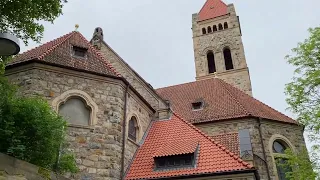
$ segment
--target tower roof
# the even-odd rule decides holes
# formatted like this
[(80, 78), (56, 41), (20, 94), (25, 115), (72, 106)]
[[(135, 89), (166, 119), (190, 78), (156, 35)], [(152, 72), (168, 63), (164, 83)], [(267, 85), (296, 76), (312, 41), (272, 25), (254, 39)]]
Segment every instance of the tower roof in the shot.
[[(31, 61), (35, 61), (47, 63), (54, 65), (62, 66), (71, 68), (93, 72), (98, 73), (115, 76), (120, 76), (107, 60), (104, 59), (100, 52), (96, 51), (94, 47), (85, 39), (82, 34), (76, 31), (74, 31), (44, 44), (16, 56), (14, 59), (7, 64), (7, 67), (13, 66)], [(77, 47), (86, 50), (86, 56), (85, 58), (74, 56), (72, 55), (72, 51), (73, 47)]]
[[(245, 171), (245, 172), (254, 170), (251, 165), (243, 161), (235, 154), (231, 152), (225, 147), (203, 133), (194, 126), (183, 119), (175, 113), (170, 120), (157, 121), (153, 122), (144, 142), (140, 148), (138, 149), (125, 179), (129, 180), (140, 179), (151, 179), (183, 176), (204, 174), (227, 173), (232, 173), (235, 171)], [(174, 156), (188, 153), (190, 152), (196, 152), (196, 157), (195, 166), (188, 168), (168, 169), (160, 171), (154, 170), (154, 158), (160, 156)], [(198, 150), (195, 151), (196, 147)]]
[[(192, 123), (199, 123), (230, 119), (249, 117), (258, 117), (266, 119), (289, 123), (297, 124), (297, 122), (289, 117), (277, 111), (229, 84), (218, 78), (213, 78), (211, 79), (203, 80), (157, 89), (157, 91), (165, 100), (169, 100), (174, 111), (178, 113), (187, 120)], [(192, 110), (192, 103), (198, 102), (199, 100), (203, 102), (203, 110)]]
[(199, 21), (203, 21), (209, 19), (210, 19), (224, 15), (228, 13), (228, 9), (226, 4), (223, 1), (219, 0), (207, 0), (203, 7), (202, 8), (199, 13)]

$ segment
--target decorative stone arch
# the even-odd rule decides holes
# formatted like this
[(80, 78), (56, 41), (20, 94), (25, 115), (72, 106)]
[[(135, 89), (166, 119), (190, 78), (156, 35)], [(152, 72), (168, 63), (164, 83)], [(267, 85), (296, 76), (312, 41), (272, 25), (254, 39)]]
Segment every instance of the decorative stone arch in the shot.
[(210, 47), (207, 47), (201, 51), (201, 55), (204, 56), (208, 55), (206, 54), (209, 53), (211, 51), (215, 54), (216, 53), (216, 49), (212, 46), (208, 46)]
[(284, 136), (279, 134), (274, 134), (274, 136), (273, 134), (269, 140), (268, 144), (268, 148), (270, 155), (272, 159), (273, 170), (273, 174), (275, 178), (275, 180), (279, 180), (278, 176), (278, 172), (277, 170), (275, 158), (276, 158), (275, 155), (277, 153), (273, 153), (273, 143), (278, 140), (283, 141), (288, 147), (289, 148), (295, 153), (297, 152), (295, 148), (291, 142)]
[(68, 100), (73, 97), (80, 98), (84, 101), (86, 105), (90, 107), (91, 111), (90, 116), (89, 126), (95, 125), (97, 122), (97, 118), (96, 116), (98, 111), (98, 107), (96, 103), (93, 100), (86, 92), (79, 90), (69, 90), (56, 97), (52, 102), (52, 106), (56, 112), (59, 112), (59, 109), (60, 105), (64, 103)]
[[(136, 142), (134, 143), (138, 143), (141, 139), (143, 136), (143, 132), (141, 124), (141, 120), (140, 120), (139, 116), (134, 113), (132, 113), (132, 112), (128, 114), (126, 122), (126, 135), (127, 139), (129, 139), (128, 137), (129, 133), (128, 135), (129, 125), (129, 121), (130, 121), (132, 117), (136, 117), (135, 118), (137, 122), (137, 132), (138, 130), (137, 135)], [(131, 138), (130, 140), (132, 141)]]

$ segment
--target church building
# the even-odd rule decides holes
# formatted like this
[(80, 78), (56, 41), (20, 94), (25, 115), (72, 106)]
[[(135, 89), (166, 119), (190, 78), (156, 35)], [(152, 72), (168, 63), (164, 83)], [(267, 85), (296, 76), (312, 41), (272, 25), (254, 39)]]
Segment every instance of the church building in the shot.
[(207, 0), (200, 11), (192, 15), (192, 33), (196, 78), (193, 82), (155, 89), (147, 82), (118, 55), (104, 39), (103, 31), (100, 27), (95, 29), (91, 40), (87, 40), (80, 32), (74, 31), (16, 56), (6, 67), (6, 75), (9, 80), (20, 87), (20, 93), (26, 96), (43, 96), (54, 109), (68, 121), (68, 149), (75, 153), (79, 173), (66, 175), (69, 179), (92, 180), (135, 180), (142, 179), (253, 180), (285, 180), (285, 173), (289, 170), (277, 164), (286, 161), (284, 150), (290, 148), (296, 153), (306, 147), (303, 135), (304, 128), (298, 122), (254, 98), (242, 40), (240, 21), (233, 4), (226, 4), (221, 0)]

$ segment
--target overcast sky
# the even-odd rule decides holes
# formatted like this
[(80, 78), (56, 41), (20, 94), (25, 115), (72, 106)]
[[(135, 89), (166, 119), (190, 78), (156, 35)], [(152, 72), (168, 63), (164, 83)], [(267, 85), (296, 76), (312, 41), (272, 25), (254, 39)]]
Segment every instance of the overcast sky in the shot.
[[(79, 30), (87, 39), (91, 38), (95, 27), (102, 27), (104, 32), (104, 40), (132, 67), (148, 82), (156, 88), (193, 81), (195, 80), (194, 60), (191, 25), (191, 15), (198, 12), (206, 0), (92, 0), (88, 1), (80, 0), (70, 0), (63, 8), (64, 14), (56, 20), (53, 25), (45, 22), (44, 43), (74, 30), (75, 23), (80, 25)], [(296, 47), (297, 43), (304, 40), (308, 35), (307, 28), (320, 25), (320, 0), (226, 0), (225, 3), (234, 3), (237, 13), (240, 17), (245, 53), (250, 72), (254, 97), (291, 117), (292, 113), (285, 110), (287, 106), (285, 101), (284, 86), (291, 80), (293, 68), (286, 63), (284, 56), (290, 53), (290, 49)], [(38, 45), (31, 42), (28, 47), (22, 47), (22, 52)]]

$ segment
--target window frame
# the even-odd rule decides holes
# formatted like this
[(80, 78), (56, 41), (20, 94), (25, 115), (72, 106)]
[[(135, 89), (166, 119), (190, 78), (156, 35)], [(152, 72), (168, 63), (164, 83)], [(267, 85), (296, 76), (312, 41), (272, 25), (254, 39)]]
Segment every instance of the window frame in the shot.
[(274, 134), (269, 140), (269, 145), (268, 143), (269, 151), (270, 155), (271, 155), (273, 166), (273, 172), (276, 179), (274, 180), (282, 180), (280, 179), (279, 178), (278, 171), (278, 167), (276, 163), (276, 159), (281, 158), (285, 159), (286, 157), (286, 155), (282, 153), (274, 153), (273, 150), (273, 143), (276, 141), (284, 142), (281, 144), (290, 149), (295, 153), (297, 152), (295, 148), (292, 144), (285, 136), (278, 134)]
[(86, 92), (78, 90), (69, 90), (56, 97), (51, 103), (54, 110), (58, 113), (59, 113), (59, 109), (60, 105), (64, 103), (71, 97), (78, 97), (82, 99), (85, 103), (88, 107), (89, 106), (91, 110), (90, 115), (90, 121), (88, 124), (88, 126), (82, 125), (69, 124), (68, 126), (75, 127), (83, 128), (87, 128), (91, 129), (91, 127), (97, 123), (97, 117), (98, 107), (96, 103), (93, 100)]

